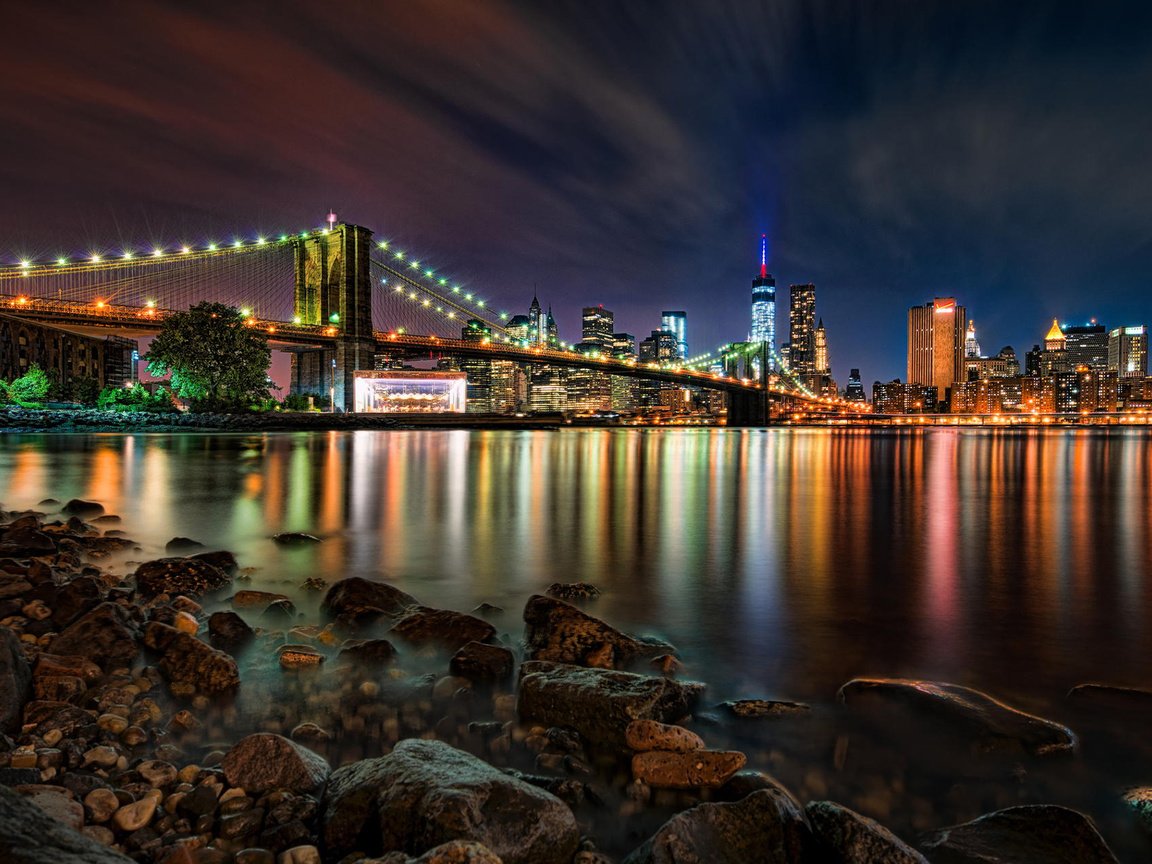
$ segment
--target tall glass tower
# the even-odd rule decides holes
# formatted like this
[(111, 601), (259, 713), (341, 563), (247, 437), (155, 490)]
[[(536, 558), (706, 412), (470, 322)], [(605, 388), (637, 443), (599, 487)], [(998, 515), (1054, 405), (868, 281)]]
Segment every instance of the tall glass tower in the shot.
[(687, 356), (686, 321), (686, 312), (682, 310), (666, 310), (661, 312), (661, 329), (674, 335), (677, 343), (677, 357), (684, 360)]
[(752, 318), (751, 341), (768, 343), (769, 371), (776, 371), (775, 351), (775, 329), (776, 285), (774, 277), (768, 273), (766, 263), (766, 235), (762, 235), (761, 254), (761, 262), (759, 274), (752, 282)]

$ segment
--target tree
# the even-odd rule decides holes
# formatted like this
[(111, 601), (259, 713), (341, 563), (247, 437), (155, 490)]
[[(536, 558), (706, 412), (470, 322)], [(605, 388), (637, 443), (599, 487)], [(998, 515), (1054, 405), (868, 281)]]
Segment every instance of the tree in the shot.
[(171, 314), (153, 341), (146, 357), (150, 374), (160, 377), (170, 375), (173, 389), (177, 395), (191, 403), (194, 410), (206, 410), (247, 408), (270, 397), (267, 373), (271, 356), (266, 334), (248, 325), (246, 318), (238, 309), (214, 302), (202, 302), (184, 312)]
[(129, 387), (107, 387), (100, 391), (96, 404), (100, 409), (127, 412), (135, 412), (142, 411), (163, 413), (177, 410), (169, 390), (159, 386), (153, 394), (138, 382)]
[(0, 382), (0, 387), (3, 387), (5, 397), (12, 402), (23, 408), (39, 408), (51, 389), (51, 381), (48, 375), (38, 365), (33, 364), (25, 374), (6, 384)]

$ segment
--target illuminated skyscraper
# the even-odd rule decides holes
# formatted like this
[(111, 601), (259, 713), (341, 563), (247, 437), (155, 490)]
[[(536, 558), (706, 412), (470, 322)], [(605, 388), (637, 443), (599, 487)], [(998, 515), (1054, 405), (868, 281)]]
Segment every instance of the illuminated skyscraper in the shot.
[(964, 347), (964, 356), (968, 358), (977, 358), (981, 357), (981, 349), (976, 337), (975, 326), (974, 321), (969, 320)]
[(528, 315), (529, 323), (529, 340), (532, 344), (541, 345), (546, 344), (547, 340), (547, 322), (535, 292), (530, 306)]
[(816, 322), (815, 311), (816, 304), (815, 285), (810, 284), (792, 285), (789, 289), (789, 350), (784, 355), (793, 371), (800, 375), (810, 374), (817, 371), (815, 326)]
[(947, 390), (954, 382), (963, 381), (963, 361), (967, 319), (965, 308), (957, 305), (955, 298), (935, 298), (933, 302), (909, 309), (908, 327), (907, 383), (935, 387), (939, 401), (946, 399)]
[(774, 370), (777, 365), (775, 361), (775, 321), (776, 289), (774, 277), (768, 273), (766, 263), (766, 235), (762, 235), (761, 262), (759, 274), (752, 282), (752, 324), (750, 341), (767, 343), (769, 360), (769, 369)]
[(1083, 366), (1095, 371), (1103, 372), (1108, 370), (1108, 351), (1109, 337), (1106, 328), (1094, 321), (1085, 325), (1073, 325), (1062, 328), (1066, 339), (1066, 351), (1069, 368), (1074, 371)]
[(661, 311), (661, 329), (674, 335), (677, 345), (676, 357), (683, 359), (687, 357), (686, 322), (686, 312), (679, 310), (674, 311)]
[(814, 373), (822, 376), (830, 374), (830, 369), (827, 346), (826, 332), (821, 318), (814, 332)]
[(612, 312), (600, 305), (592, 307), (584, 307), (582, 317), (582, 334), (581, 341), (587, 344), (610, 348), (613, 343), (614, 317)]
[(1148, 362), (1148, 329), (1145, 325), (1114, 328), (1109, 334), (1108, 357), (1108, 369), (1117, 373), (1120, 378), (1141, 377), (1147, 376)]

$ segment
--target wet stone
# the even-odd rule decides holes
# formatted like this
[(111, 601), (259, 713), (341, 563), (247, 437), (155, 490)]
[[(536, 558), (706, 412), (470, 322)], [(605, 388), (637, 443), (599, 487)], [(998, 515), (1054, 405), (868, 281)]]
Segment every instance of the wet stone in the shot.
[(819, 801), (807, 804), (805, 811), (819, 846), (823, 848), (830, 861), (848, 864), (928, 864), (927, 859), (877, 822), (833, 802)]
[(135, 571), (137, 591), (147, 599), (163, 594), (181, 594), (197, 596), (216, 591), (227, 586), (231, 580), (227, 573), (203, 560), (173, 557), (142, 563)]
[(527, 603), (524, 610), (526, 658), (530, 659), (610, 669), (624, 669), (638, 659), (666, 653), (674, 649), (666, 643), (638, 639), (616, 629), (570, 604), (550, 597), (535, 594)]
[(234, 612), (228, 611), (218, 611), (209, 616), (208, 623), (209, 640), (213, 646), (230, 653), (237, 651), (251, 641), (255, 634), (251, 627), (238, 615)]
[(472, 641), (461, 647), (451, 659), (449, 666), (452, 675), (466, 678), (479, 683), (487, 683), (503, 681), (511, 677), (515, 658), (511, 651), (503, 647)]
[(83, 803), (91, 822), (100, 824), (108, 821), (120, 806), (119, 800), (111, 789), (99, 788), (91, 791), (84, 798)]
[(633, 777), (655, 788), (671, 788), (682, 789), (721, 786), (745, 765), (747, 760), (745, 754), (738, 751), (695, 750), (691, 752), (649, 751), (635, 754), (632, 760)]
[(627, 746), (636, 752), (656, 751), (687, 752), (704, 749), (706, 745), (699, 735), (683, 727), (661, 723), (657, 721), (641, 719), (633, 721), (628, 725), (625, 736)]
[(308, 646), (295, 644), (281, 646), (278, 652), (278, 660), (281, 667), (287, 669), (299, 669), (316, 668), (325, 662), (325, 655), (319, 651)]
[(270, 604), (280, 600), (289, 600), (288, 595), (280, 593), (254, 590), (242, 590), (237, 592), (232, 596), (231, 603), (234, 608), (249, 609), (264, 609)]
[(267, 733), (257, 733), (243, 738), (229, 750), (222, 764), (225, 777), (232, 786), (240, 787), (250, 792), (261, 792), (273, 789), (282, 789), (302, 793), (316, 792), (323, 786), (330, 772), (328, 762), (317, 754), (281, 736)]
[(1089, 819), (1077, 811), (1055, 805), (1023, 805), (991, 813), (974, 820), (926, 835), (919, 843), (930, 861), (948, 864), (983, 864), (990, 861), (1008, 864), (1029, 864), (1033, 862), (1067, 862), (1071, 864), (1117, 864), (1117, 860)]
[(419, 646), (429, 645), (452, 651), (458, 650), (470, 642), (486, 642), (495, 636), (495, 628), (486, 621), (467, 614), (448, 610), (418, 606), (412, 608), (395, 623), (390, 632), (410, 643)]
[(141, 829), (150, 822), (157, 808), (157, 801), (155, 797), (150, 796), (124, 806), (118, 809), (112, 818), (117, 829), (126, 832), (132, 832)]
[(797, 715), (809, 713), (811, 709), (808, 704), (799, 702), (760, 699), (741, 699), (722, 702), (719, 707), (733, 717), (744, 720), (772, 718)]

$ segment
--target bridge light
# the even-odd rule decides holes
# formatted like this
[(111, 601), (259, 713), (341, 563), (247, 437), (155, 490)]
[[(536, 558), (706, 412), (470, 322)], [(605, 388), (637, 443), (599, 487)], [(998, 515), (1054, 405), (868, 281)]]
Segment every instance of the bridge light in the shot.
[(455, 319), (456, 315), (455, 316), (455, 312), (449, 312), (447, 316), (450, 319)]
[(383, 241), (379, 241), (378, 244), (378, 248), (383, 249), (387, 249), (387, 243)]
[(432, 278), (434, 274), (435, 273), (431, 270), (429, 269), (424, 271), (426, 277), (428, 278)]
[(99, 309), (105, 308), (106, 304), (104, 300), (99, 300), (99, 299), (95, 301), (95, 306)]
[(473, 297), (471, 293), (466, 293), (464, 296), (466, 300), (472, 301)]
[(308, 231), (301, 231), (299, 236), (302, 238), (307, 238), (308, 236)]
[(240, 310), (242, 316), (246, 318), (250, 317), (252, 314), (251, 309), (244, 308)]
[(97, 263), (101, 262), (102, 258), (99, 254), (93, 254), (90, 259), (92, 263)]
[(478, 300), (477, 302), (477, 306), (481, 308), (485, 307), (485, 301), (483, 300)]
[(418, 270), (419, 268), (419, 262), (417, 261), (412, 261), (414, 262), (410, 262), (410, 269)]
[(164, 253), (162, 249), (158, 248), (153, 250), (152, 256), (156, 258), (162, 257)]
[(27, 269), (31, 267), (31, 262), (28, 260), (23, 260), (19, 263), (22, 269)]
[(398, 251), (394, 254), (394, 258), (397, 260), (403, 260), (405, 256), (403, 252), (402, 251)]
[(259, 245), (262, 246), (266, 244), (266, 239), (263, 237), (258, 237), (256, 242), (258, 246)]
[(133, 253), (129, 250), (128, 250), (123, 253), (123, 260), (130, 260), (134, 257)]
[(302, 319), (300, 318), (302, 317), (297, 315), (293, 317), (293, 324), (297, 325), (301, 324)]
[(328, 320), (332, 323), (337, 323), (340, 321), (340, 317), (338, 313), (333, 313)]
[(458, 285), (454, 285), (452, 289), (454, 293), (460, 293), (462, 287)]
[(156, 301), (154, 300), (149, 300), (146, 302), (146, 306), (151, 309), (156, 307)]
[(58, 266), (66, 266), (68, 262), (66, 258), (60, 257), (56, 262)]
[(233, 243), (233, 248), (238, 248), (242, 247), (242, 241), (238, 239), (236, 239)]
[(422, 300), (422, 305), (426, 307), (430, 306), (430, 301), (426, 298)]
[(398, 292), (402, 293), (404, 290), (403, 286), (399, 284), (397, 284), (394, 289), (397, 293)]
[(192, 249), (188, 246), (186, 245), (181, 247), (181, 253), (184, 254), (190, 254), (191, 250)]
[(215, 243), (209, 243), (207, 247), (208, 251), (216, 251), (217, 249), (217, 244)]
[(505, 320), (509, 317), (507, 312), (499, 312), (499, 317), (503, 320)]
[(280, 242), (284, 242), (288, 240), (288, 235), (286, 234), (281, 234), (279, 238)]
[(439, 283), (442, 287), (447, 285), (447, 280), (443, 277), (439, 279)]
[(19, 297), (17, 302), (21, 305), (25, 305), (29, 302), (27, 297), (26, 296), (23, 296)]

